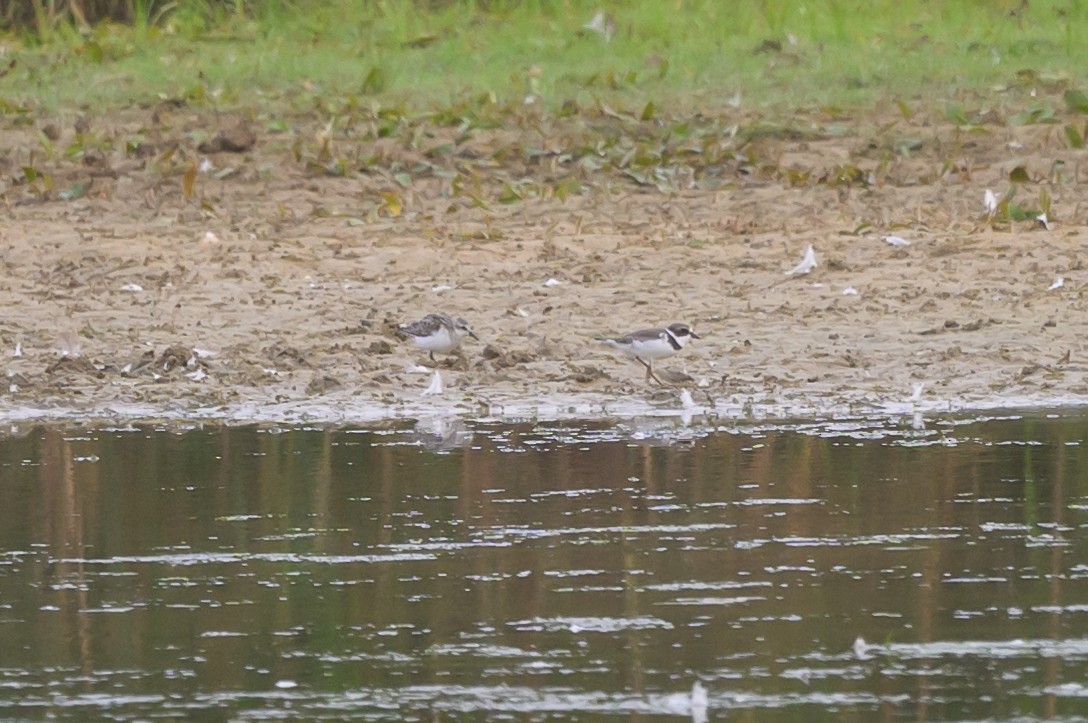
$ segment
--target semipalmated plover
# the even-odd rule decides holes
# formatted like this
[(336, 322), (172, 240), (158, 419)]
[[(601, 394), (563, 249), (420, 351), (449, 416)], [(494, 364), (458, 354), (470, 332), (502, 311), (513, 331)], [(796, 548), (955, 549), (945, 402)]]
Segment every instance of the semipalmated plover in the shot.
[(655, 328), (636, 331), (620, 337), (594, 337), (598, 340), (634, 358), (646, 367), (647, 379), (651, 378), (658, 383), (663, 383), (652, 373), (652, 360), (670, 357), (680, 351), (689, 340), (700, 338), (689, 325), (682, 323), (675, 323), (663, 328)]
[(412, 338), (416, 345), (428, 351), (431, 361), (435, 362), (434, 353), (449, 353), (458, 347), (465, 336), (470, 336), (475, 339), (480, 340), (471, 330), (466, 320), (460, 317), (454, 317), (439, 313), (432, 313), (411, 324), (398, 326), (398, 331)]

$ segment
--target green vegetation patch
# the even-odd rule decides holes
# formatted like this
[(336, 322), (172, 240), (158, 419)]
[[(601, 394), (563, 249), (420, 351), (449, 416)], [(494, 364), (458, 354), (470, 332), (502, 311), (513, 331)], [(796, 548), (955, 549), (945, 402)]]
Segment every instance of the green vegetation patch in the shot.
[(486, 97), (501, 105), (535, 104), (560, 113), (564, 107), (608, 106), (640, 117), (742, 105), (750, 108), (867, 107), (895, 98), (915, 104), (958, 98), (963, 91), (985, 94), (1041, 84), (1061, 84), (1080, 76), (1088, 58), (1088, 4), (1071, 0), (929, 2), (925, 0), (723, 2), (712, 0), (636, 0), (601, 4), (576, 0), (507, 2), (338, 0), (319, 2), (159, 2), (123, 0), (67, 4), (26, 3), (6, 6), (7, 29), (0, 43), (0, 103), (8, 107), (91, 108), (179, 99), (225, 108), (254, 106), (270, 99), (286, 99), (298, 105), (333, 103), (339, 100), (428, 110)]

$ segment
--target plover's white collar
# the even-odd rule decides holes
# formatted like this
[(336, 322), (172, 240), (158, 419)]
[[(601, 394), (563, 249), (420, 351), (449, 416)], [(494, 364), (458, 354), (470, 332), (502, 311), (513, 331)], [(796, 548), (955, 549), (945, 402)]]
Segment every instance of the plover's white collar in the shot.
[(677, 353), (692, 339), (700, 338), (689, 325), (682, 323), (675, 323), (666, 327), (639, 330), (620, 337), (594, 337), (598, 340), (634, 358), (646, 367), (647, 379), (651, 378), (660, 384), (660, 380), (652, 373), (652, 361), (669, 357)]
[(462, 318), (440, 313), (431, 313), (416, 322), (398, 327), (398, 331), (412, 338), (416, 345), (428, 351), (431, 361), (434, 362), (434, 353), (449, 353), (458, 347), (463, 339), (467, 336), (479, 340), (475, 333), (471, 330), (466, 320)]

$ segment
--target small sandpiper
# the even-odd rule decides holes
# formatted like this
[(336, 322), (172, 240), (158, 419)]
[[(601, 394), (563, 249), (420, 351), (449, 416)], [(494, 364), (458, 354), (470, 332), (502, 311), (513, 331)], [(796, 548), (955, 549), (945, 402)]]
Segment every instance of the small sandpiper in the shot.
[(666, 327), (639, 330), (620, 337), (593, 337), (596, 339), (636, 359), (646, 368), (647, 378), (663, 384), (652, 372), (652, 361), (672, 356), (681, 350), (689, 340), (700, 338), (689, 325), (682, 323), (675, 323)]
[(454, 317), (439, 313), (430, 313), (415, 323), (398, 326), (398, 332), (411, 337), (417, 346), (429, 351), (430, 361), (435, 362), (434, 352), (446, 354), (451, 352), (458, 347), (465, 336), (470, 336), (478, 341), (479, 339), (469, 326), (467, 321), (460, 317)]

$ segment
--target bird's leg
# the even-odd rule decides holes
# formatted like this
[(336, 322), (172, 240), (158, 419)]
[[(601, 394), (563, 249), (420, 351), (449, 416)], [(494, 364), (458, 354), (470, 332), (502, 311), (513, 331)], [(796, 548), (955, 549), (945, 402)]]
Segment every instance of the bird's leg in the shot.
[(435, 365), (437, 364), (436, 360), (434, 356), (434, 352), (430, 350), (429, 355), (430, 361)]
[(644, 360), (639, 357), (634, 358), (645, 367), (647, 372), (646, 376), (646, 380), (652, 379), (658, 384), (664, 386), (664, 383), (654, 375), (652, 371), (652, 367), (650, 363)]

